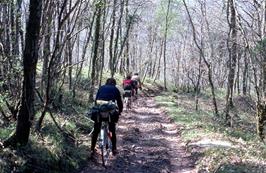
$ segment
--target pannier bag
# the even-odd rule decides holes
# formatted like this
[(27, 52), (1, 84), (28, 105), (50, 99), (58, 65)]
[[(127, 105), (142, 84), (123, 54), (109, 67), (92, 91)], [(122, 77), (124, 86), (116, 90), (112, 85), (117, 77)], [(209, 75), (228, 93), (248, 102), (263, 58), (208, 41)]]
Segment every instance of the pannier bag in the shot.
[(126, 97), (131, 97), (132, 95), (132, 91), (130, 90), (126, 90), (123, 92), (125, 92), (123, 96)]
[(103, 104), (99, 105), (96, 105), (91, 108), (91, 120), (95, 121), (93, 122), (106, 121), (113, 122), (117, 123), (119, 118), (119, 112), (115, 103), (110, 102), (110, 103)]

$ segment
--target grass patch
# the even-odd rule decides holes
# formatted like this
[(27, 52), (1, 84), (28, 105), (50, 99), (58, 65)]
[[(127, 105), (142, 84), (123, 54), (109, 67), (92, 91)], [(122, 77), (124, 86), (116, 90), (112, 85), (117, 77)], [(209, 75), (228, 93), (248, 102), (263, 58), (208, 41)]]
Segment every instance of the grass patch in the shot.
[[(210, 112), (202, 111), (195, 111), (192, 109), (187, 108), (187, 106), (182, 106), (182, 104), (180, 104), (176, 103), (178, 102), (176, 98), (173, 95), (169, 94), (165, 94), (162, 96), (157, 96), (156, 99), (157, 103), (162, 107), (165, 108), (168, 113), (171, 117), (176, 123), (185, 127), (182, 134), (184, 138), (188, 139), (192, 139), (200, 135), (200, 134), (193, 130), (196, 129), (200, 129), (204, 130), (204, 126), (206, 128), (212, 125)], [(183, 105), (188, 105), (184, 101)], [(208, 130), (203, 133), (206, 133), (210, 130)]]
[[(250, 114), (238, 107), (233, 111), (239, 115), (235, 121), (233, 127), (228, 128), (214, 118), (212, 111), (212, 99), (210, 90), (205, 91), (199, 97), (199, 111), (195, 111), (195, 98), (193, 93), (173, 93), (169, 92), (155, 98), (157, 103), (166, 110), (168, 114), (176, 123), (182, 127), (181, 136), (184, 142), (188, 144), (206, 140), (217, 142), (228, 142), (232, 147), (225, 148), (220, 146), (210, 147), (201, 147), (199, 152), (203, 153), (203, 157), (198, 161), (197, 166), (202, 172), (217, 172), (221, 173), (226, 172), (265, 172), (266, 168), (266, 145), (260, 142), (256, 134), (255, 122), (253, 114)], [(223, 100), (225, 94), (225, 90), (217, 90), (216, 94), (219, 105), (219, 109), (222, 110), (224, 105)], [(189, 148), (194, 152), (192, 144)]]

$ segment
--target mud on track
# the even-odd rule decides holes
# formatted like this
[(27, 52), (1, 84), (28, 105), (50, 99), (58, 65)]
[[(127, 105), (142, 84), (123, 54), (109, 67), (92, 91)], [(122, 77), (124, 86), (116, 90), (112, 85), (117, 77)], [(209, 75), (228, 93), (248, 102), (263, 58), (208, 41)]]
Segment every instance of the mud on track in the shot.
[(192, 173), (197, 172), (195, 168), (195, 158), (185, 151), (185, 148), (180, 139), (179, 132), (179, 128), (164, 112), (161, 108), (157, 106), (152, 98), (148, 97), (143, 97), (134, 102), (132, 110), (127, 112), (123, 112), (121, 116), (117, 127), (118, 149), (118, 156), (112, 157), (107, 168), (102, 167), (100, 158), (95, 160), (88, 161), (88, 165), (80, 173), (100, 173), (104, 172), (113, 173), (169, 173), (167, 172), (176, 173)]

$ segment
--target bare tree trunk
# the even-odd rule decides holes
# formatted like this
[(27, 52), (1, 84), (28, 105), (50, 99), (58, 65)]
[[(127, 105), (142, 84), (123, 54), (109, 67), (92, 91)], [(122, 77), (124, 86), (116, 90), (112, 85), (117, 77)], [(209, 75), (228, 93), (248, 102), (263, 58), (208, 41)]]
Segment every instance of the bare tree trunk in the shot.
[(20, 111), (19, 109), (17, 124), (15, 134), (5, 142), (5, 146), (11, 145), (19, 143), (24, 145), (28, 143), (29, 136), (30, 134), (30, 130), (35, 113), (34, 110), (35, 81), (36, 71), (36, 67), (38, 59), (39, 43), (40, 25), (42, 10), (42, 0), (30, 0), (30, 13), (28, 22), (26, 30), (26, 40), (25, 49), (23, 55), (24, 76), (23, 85), (23, 93), (22, 97)]
[(162, 39), (160, 45), (160, 50), (158, 64), (155, 77), (154, 79), (154, 83), (158, 78), (159, 80), (161, 67), (161, 62), (163, 51), (163, 46), (164, 42)]
[(168, 33), (169, 21), (169, 15), (171, 0), (168, 0), (167, 10), (165, 24), (164, 39), (164, 50), (163, 54), (164, 60), (164, 87), (165, 91), (167, 90), (166, 73), (166, 68), (167, 70), (166, 64), (166, 60), (167, 44), (167, 37)]
[(200, 104), (198, 104), (199, 100), (200, 88), (200, 84), (202, 73), (201, 67), (202, 65), (202, 58), (200, 55), (198, 66), (198, 73), (196, 86), (195, 91), (195, 103), (196, 107), (195, 108), (197, 112), (199, 110), (198, 106), (199, 107), (198, 105)]
[[(72, 65), (73, 61), (73, 56), (72, 58), (73, 54), (73, 48), (74, 44), (73, 43), (72, 44), (73, 40), (69, 38), (67, 39), (66, 48), (67, 50), (66, 51), (67, 63), (66, 63), (68, 67), (68, 72), (69, 90), (70, 92), (73, 86), (73, 76), (72, 78), (73, 69)], [(71, 22), (70, 18), (69, 17), (67, 21), (68, 29), (68, 33), (69, 33)], [(69, 4), (70, 2), (69, 8), (71, 8), (72, 1), (70, 0), (70, 1)]]
[(240, 67), (242, 54), (242, 50), (240, 51), (239, 51), (237, 59), (237, 71), (236, 75), (237, 73), (236, 78), (236, 84), (235, 88), (237, 88), (234, 90), (237, 90), (237, 94), (240, 95)]
[[(41, 86), (40, 91), (43, 96), (45, 92), (45, 87), (47, 83), (47, 72), (49, 60), (51, 52), (51, 45), (50, 47), (51, 41), (52, 26), (52, 21), (53, 11), (52, 13), (53, 7), (53, 3), (49, 1), (44, 1), (47, 3), (43, 5), (45, 6), (45, 7), (43, 11), (43, 15), (42, 19), (43, 21), (43, 25), (44, 23), (46, 24), (43, 29), (43, 32), (47, 34), (44, 36), (43, 47), (43, 60), (42, 75)], [(45, 95), (44, 97), (46, 97)]]
[[(234, 106), (233, 105), (233, 101), (234, 85), (235, 73), (237, 58), (237, 24), (235, 4), (235, 0), (229, 0), (227, 5), (228, 5), (227, 10), (228, 22), (230, 29), (228, 41), (229, 59), (229, 65), (228, 84), (227, 91), (226, 100), (225, 117), (226, 123), (229, 123), (230, 115), (229, 116), (230, 107)], [(229, 21), (229, 17), (230, 15), (230, 20)]]
[(109, 53), (109, 67), (111, 72), (111, 76), (113, 77), (115, 69), (114, 70), (115, 66), (114, 68), (115, 64), (114, 57), (113, 48), (114, 34), (115, 30), (116, 16), (116, 10), (117, 0), (112, 1), (114, 2), (113, 6), (112, 19), (111, 31), (110, 36)]
[(245, 50), (244, 57), (244, 66), (243, 75), (242, 90), (244, 96), (248, 95), (247, 94), (247, 89), (248, 75), (248, 65), (247, 54), (247, 50)]
[(16, 44), (15, 45), (16, 55), (19, 55), (20, 45), (18, 44), (24, 40), (20, 40), (20, 33), (24, 32), (22, 30), (21, 18), (22, 12), (21, 13), (22, 0), (17, 0), (16, 18), (16, 36), (15, 40)]
[[(129, 73), (130, 70), (129, 69), (130, 64), (129, 49), (129, 39), (127, 39), (126, 42), (125, 59), (126, 58), (125, 62), (126, 64), (126, 73)], [(129, 17), (129, 10), (128, 6), (129, 0), (126, 0), (125, 4), (126, 6), (126, 20), (129, 21), (130, 20)]]
[(101, 16), (102, 8), (101, 6), (102, 0), (100, 0), (96, 5), (96, 21), (95, 25), (94, 40), (93, 52), (92, 63), (91, 80), (91, 85), (89, 95), (89, 101), (92, 102), (93, 100), (94, 90), (95, 92), (94, 86), (95, 88), (95, 84), (96, 78), (95, 80), (96, 74), (96, 68), (98, 56), (98, 51), (100, 40), (101, 21)]
[(101, 61), (100, 68), (101, 66), (100, 73), (100, 79), (99, 86), (103, 85), (102, 84), (103, 73), (104, 69), (105, 53), (105, 27), (106, 27), (105, 25), (107, 17), (106, 14), (107, 16), (106, 4), (106, 0), (103, 0), (103, 8), (104, 6), (103, 13), (103, 19), (102, 19), (103, 21), (101, 35)]

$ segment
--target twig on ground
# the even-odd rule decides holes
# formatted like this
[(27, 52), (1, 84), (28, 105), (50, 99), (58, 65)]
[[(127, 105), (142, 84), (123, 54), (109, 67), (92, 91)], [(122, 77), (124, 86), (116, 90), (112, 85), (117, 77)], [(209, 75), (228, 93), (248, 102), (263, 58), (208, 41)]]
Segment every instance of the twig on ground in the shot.
[(76, 139), (73, 134), (72, 134), (65, 129), (62, 129), (58, 123), (56, 121), (53, 115), (51, 110), (50, 109), (49, 107), (48, 110), (49, 114), (57, 128), (58, 128), (60, 132), (66, 135), (68, 135), (66, 136), (75, 141)]
[(4, 148), (4, 144), (0, 141), (0, 149), (2, 150)]
[(2, 107), (1, 106), (0, 104), (0, 112), (2, 115), (4, 119), (4, 121), (10, 121), (10, 117), (7, 116), (4, 111)]
[[(56, 121), (56, 119), (55, 119), (51, 110), (51, 108), (47, 107), (47, 112), (48, 110), (49, 114), (53, 121), (55, 125), (59, 130), (62, 134), (64, 134), (72, 140), (74, 140), (75, 142), (76, 139), (74, 135), (69, 132), (65, 129), (62, 129), (58, 123)], [(42, 103), (43, 102), (44, 104), (44, 101), (42, 97), (41, 96), (40, 92), (36, 89), (35, 90), (38, 96)]]

